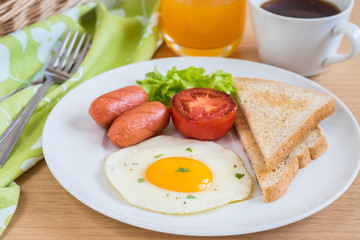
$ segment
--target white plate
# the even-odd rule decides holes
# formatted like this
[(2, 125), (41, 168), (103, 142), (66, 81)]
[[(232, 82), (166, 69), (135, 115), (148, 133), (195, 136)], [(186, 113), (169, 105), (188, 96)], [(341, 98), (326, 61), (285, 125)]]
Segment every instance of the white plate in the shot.
[[(256, 232), (271, 229), (295, 222), (311, 215), (326, 207), (343, 194), (353, 181), (359, 171), (360, 155), (359, 151), (360, 141), (360, 133), (358, 124), (349, 110), (341, 101), (328, 91), (310, 80), (296, 74), (275, 67), (253, 62), (224, 58), (202, 58), (180, 57), (154, 60), (129, 65), (112, 70), (99, 75), (85, 82), (66, 95), (55, 107), (48, 118), (43, 133), (43, 149), (46, 161), (52, 173), (61, 185), (76, 198), (88, 206), (101, 213), (114, 219), (143, 228), (162, 232), (185, 235), (208, 236), (218, 236), (242, 234)], [(134, 207), (125, 202), (107, 181), (103, 168), (103, 159), (110, 153), (119, 149), (112, 145), (106, 137), (104, 129), (96, 125), (89, 115), (88, 110), (90, 103), (98, 96), (107, 92), (129, 85), (136, 85), (135, 80), (144, 80), (144, 74), (153, 70), (155, 65), (163, 75), (169, 69), (175, 66), (181, 69), (191, 66), (204, 67), (208, 73), (221, 69), (235, 76), (240, 76), (270, 79), (317, 90), (331, 94), (336, 100), (336, 112), (320, 124), (323, 129), (329, 145), (327, 151), (318, 159), (310, 163), (306, 168), (301, 170), (291, 184), (286, 194), (278, 200), (272, 203), (264, 203), (261, 193), (257, 187), (252, 198), (246, 201), (226, 205), (216, 209), (197, 214), (181, 216), (160, 214)], [(242, 158), (250, 170), (247, 158), (233, 132), (217, 142), (235, 150)], [(173, 128), (169, 127), (165, 134), (174, 134)]]

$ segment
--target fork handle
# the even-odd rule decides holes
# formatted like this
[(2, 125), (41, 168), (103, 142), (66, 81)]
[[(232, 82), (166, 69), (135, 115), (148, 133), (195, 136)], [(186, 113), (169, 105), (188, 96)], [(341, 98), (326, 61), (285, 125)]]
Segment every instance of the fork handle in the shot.
[(40, 87), (31, 100), (21, 112), (18, 117), (14, 120), (8, 128), (0, 137), (0, 169), (4, 165), (7, 160), (23, 130), (35, 109), (42, 98), (48, 90), (53, 83), (53, 79), (46, 79), (41, 87)]

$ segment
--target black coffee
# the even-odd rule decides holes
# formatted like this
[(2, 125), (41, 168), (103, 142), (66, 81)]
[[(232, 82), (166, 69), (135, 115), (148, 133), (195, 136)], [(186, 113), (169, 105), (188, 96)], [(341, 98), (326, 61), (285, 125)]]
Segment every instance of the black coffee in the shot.
[(319, 18), (331, 16), (340, 13), (340, 9), (332, 3), (324, 0), (271, 0), (262, 4), (261, 7), (266, 10), (270, 12), (275, 14), (289, 17), (300, 18)]

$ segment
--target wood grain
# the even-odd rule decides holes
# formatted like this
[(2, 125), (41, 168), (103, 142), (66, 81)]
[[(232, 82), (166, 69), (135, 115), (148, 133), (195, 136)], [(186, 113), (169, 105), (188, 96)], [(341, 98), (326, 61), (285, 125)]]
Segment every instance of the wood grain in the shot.
[[(129, 240), (152, 239), (195, 239), (196, 237), (179, 236), (155, 232), (138, 228), (116, 221), (96, 212), (84, 205), (62, 188), (49, 171), (43, 160), (15, 181), (21, 186), (21, 195), (17, 211), (2, 237), (8, 240), (24, 239), (31, 240), (50, 239), (54, 240), (61, 239), (125, 239)], [(324, 239), (333, 240), (360, 239), (360, 180), (358, 176), (353, 184), (339, 199), (323, 210), (307, 218), (292, 224), (279, 228), (263, 232), (238, 236), (223, 237), (220, 239), (291, 239), (295, 240), (306, 239)], [(344, 102), (353, 113), (358, 122), (360, 121), (360, 55), (348, 61), (331, 66), (326, 72), (311, 79), (329, 90)], [(254, 61), (259, 61), (252, 29), (249, 16), (243, 41), (237, 50), (229, 57)], [(163, 44), (156, 53), (153, 58), (171, 57), (176, 56)], [(351, 21), (360, 26), (360, 3), (356, 1), (352, 16)], [(344, 52), (349, 49), (349, 41), (345, 39), (340, 51)]]

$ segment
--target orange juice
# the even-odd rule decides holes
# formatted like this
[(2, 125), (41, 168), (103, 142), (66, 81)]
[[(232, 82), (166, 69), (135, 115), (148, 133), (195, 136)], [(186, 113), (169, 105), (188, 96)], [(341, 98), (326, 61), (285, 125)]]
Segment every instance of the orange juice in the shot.
[(224, 56), (229, 54), (236, 49), (241, 40), (244, 31), (246, 8), (246, 0), (161, 0), (161, 26), (164, 38), (168, 46), (174, 51), (179, 54), (186, 55), (219, 56)]

